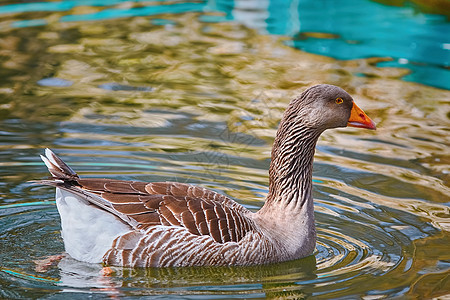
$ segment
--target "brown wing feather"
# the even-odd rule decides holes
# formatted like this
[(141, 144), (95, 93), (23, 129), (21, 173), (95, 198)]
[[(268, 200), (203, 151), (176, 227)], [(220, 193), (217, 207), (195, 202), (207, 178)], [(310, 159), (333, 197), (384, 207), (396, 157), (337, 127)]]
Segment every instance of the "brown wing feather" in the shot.
[(249, 211), (225, 196), (210, 190), (187, 184), (168, 182), (146, 183), (141, 182), (104, 179), (76, 179), (80, 188), (96, 194), (109, 203), (117, 213), (125, 215), (138, 223), (137, 228), (144, 229), (157, 225), (174, 226), (183, 226), (191, 233), (197, 235), (210, 235), (216, 242), (223, 243), (232, 241), (237, 242), (244, 237), (247, 232), (253, 229), (254, 224), (246, 215)]

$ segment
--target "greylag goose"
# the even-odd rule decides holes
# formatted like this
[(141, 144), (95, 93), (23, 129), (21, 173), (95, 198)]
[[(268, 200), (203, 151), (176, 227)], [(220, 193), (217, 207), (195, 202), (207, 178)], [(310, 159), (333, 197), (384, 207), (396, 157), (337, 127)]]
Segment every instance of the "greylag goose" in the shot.
[(62, 235), (66, 252), (72, 257), (81, 261), (110, 265), (136, 267), (251, 265), (273, 263), (296, 259), (311, 255), (315, 249), (316, 237), (312, 191), (312, 170), (315, 147), (320, 134), (326, 129), (349, 126), (375, 129), (375, 124), (353, 101), (352, 97), (344, 90), (335, 86), (322, 84), (311, 87), (291, 101), (281, 120), (273, 146), (269, 174), (269, 192), (264, 206), (258, 212), (252, 212), (231, 199), (214, 191), (189, 184), (174, 182), (155, 182), (151, 183), (110, 179), (82, 178), (48, 148), (41, 157), (52, 175), (51, 179), (38, 182), (56, 187), (56, 205), (61, 218)]

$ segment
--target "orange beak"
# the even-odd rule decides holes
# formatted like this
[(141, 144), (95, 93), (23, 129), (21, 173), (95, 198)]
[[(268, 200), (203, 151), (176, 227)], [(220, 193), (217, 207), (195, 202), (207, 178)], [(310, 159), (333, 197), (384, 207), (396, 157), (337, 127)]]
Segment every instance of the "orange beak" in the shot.
[(376, 126), (374, 122), (365, 114), (363, 110), (358, 107), (354, 102), (352, 108), (350, 117), (348, 121), (347, 126), (362, 128), (373, 129), (371, 130), (376, 130)]

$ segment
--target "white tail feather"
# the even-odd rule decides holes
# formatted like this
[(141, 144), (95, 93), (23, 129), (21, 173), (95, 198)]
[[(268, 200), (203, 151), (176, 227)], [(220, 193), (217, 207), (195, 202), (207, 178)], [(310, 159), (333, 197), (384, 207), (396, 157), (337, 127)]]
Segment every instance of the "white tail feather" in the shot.
[(67, 179), (75, 177), (79, 177), (78, 176), (75, 171), (72, 170), (66, 163), (50, 150), (51, 149), (46, 148), (45, 151), (45, 156), (40, 155), (41, 158), (49, 170), (50, 173), (56, 178), (63, 179)]

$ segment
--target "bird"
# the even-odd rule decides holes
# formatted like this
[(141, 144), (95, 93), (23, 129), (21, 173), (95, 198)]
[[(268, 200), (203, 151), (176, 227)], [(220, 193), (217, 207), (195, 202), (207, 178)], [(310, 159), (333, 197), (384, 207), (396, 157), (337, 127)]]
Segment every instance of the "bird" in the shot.
[(327, 129), (350, 126), (375, 130), (377, 126), (355, 103), (352, 97), (343, 89), (334, 85), (320, 84), (307, 88), (290, 102), (281, 119), (274, 141), (271, 156), (268, 193), (263, 206), (257, 211), (253, 212), (223, 194), (192, 184), (176, 182), (145, 182), (98, 178), (82, 178), (49, 148), (45, 149), (45, 156), (40, 155), (52, 176), (48, 179), (40, 180), (40, 184), (56, 187), (56, 204), (61, 220), (61, 233), (66, 253), (76, 260), (92, 263), (101, 263), (108, 266), (139, 267), (234, 266), (245, 266), (275, 263), (302, 258), (313, 254), (316, 246), (316, 232), (312, 191), (312, 173), (315, 148), (320, 135)]

